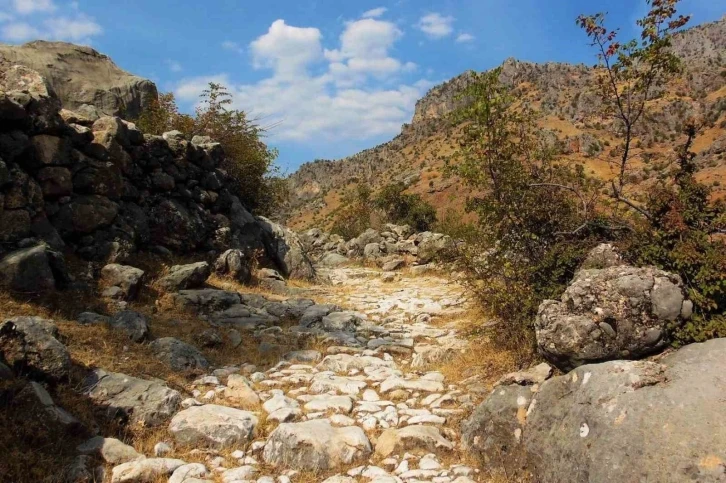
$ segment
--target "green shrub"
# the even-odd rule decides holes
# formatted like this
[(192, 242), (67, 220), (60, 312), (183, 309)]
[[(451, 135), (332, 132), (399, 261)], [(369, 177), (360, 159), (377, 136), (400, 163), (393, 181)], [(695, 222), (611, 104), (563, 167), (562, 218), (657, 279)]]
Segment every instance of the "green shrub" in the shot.
[(436, 221), (436, 211), (433, 206), (422, 199), (420, 195), (416, 194), (409, 194), (404, 192), (406, 188), (402, 182), (388, 184), (383, 187), (373, 200), (374, 206), (384, 213), (385, 220), (391, 223), (398, 224), (405, 224), (409, 225), (418, 232), (428, 231)]

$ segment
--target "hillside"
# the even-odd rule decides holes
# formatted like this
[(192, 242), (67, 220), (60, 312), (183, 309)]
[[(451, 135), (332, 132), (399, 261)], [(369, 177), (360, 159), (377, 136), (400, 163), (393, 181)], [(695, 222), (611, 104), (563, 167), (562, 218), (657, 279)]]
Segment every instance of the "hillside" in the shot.
[[(390, 141), (342, 160), (319, 160), (305, 164), (290, 177), (292, 197), (288, 215), (288, 224), (295, 229), (330, 226), (343, 194), (358, 183), (366, 183), (375, 189), (392, 180), (405, 181), (411, 192), (420, 194), (437, 208), (440, 216), (450, 209), (461, 210), (466, 191), (457, 179), (443, 176), (445, 158), (452, 153), (452, 127), (446, 116), (456, 108), (458, 94), (466, 84), (472, 73), (466, 72), (432, 89), (417, 103), (411, 124), (404, 125), (400, 134)], [(714, 186), (714, 197), (726, 197), (726, 62), (726, 16), (718, 21), (689, 29), (675, 36), (673, 48), (683, 61), (685, 71), (649, 104), (647, 118), (638, 134), (637, 146), (644, 148), (644, 161), (657, 161), (669, 156), (675, 144), (682, 121), (692, 116), (702, 117), (707, 124), (694, 145), (700, 170), (699, 179)], [(595, 70), (589, 66), (560, 63), (539, 64), (509, 59), (502, 64), (502, 81), (512, 86), (519, 97), (540, 113), (540, 126), (557, 140), (561, 156), (568, 162), (582, 164), (590, 175), (605, 179), (611, 178), (612, 147), (618, 142), (609, 120), (601, 116), (595, 80)], [(630, 178), (644, 191), (659, 174), (642, 162), (635, 164)]]

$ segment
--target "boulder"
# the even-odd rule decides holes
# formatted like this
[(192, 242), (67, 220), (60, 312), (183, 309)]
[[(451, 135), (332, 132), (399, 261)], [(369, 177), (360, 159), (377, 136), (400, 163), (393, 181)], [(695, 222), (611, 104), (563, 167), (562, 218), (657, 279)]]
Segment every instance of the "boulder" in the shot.
[(85, 393), (97, 404), (106, 408), (112, 417), (119, 417), (132, 423), (151, 427), (161, 425), (175, 413), (181, 402), (181, 396), (178, 391), (170, 389), (161, 380), (145, 380), (118, 373), (107, 372), (101, 369), (94, 369), (84, 383)]
[(70, 169), (62, 167), (45, 167), (36, 173), (36, 178), (42, 190), (43, 194), (46, 199), (54, 199), (70, 195), (73, 190), (73, 186)]
[(116, 465), (140, 459), (144, 459), (143, 455), (139, 453), (132, 447), (114, 438), (105, 438), (101, 436), (96, 436), (78, 446), (77, 449), (79, 453), (87, 455), (97, 455), (105, 462), (109, 464)]
[(69, 110), (83, 112), (82, 106), (93, 105), (102, 113), (108, 115), (117, 115), (132, 119), (137, 118), (151, 99), (157, 99), (157, 90), (152, 82), (130, 74), (117, 67), (109, 58), (91, 48), (63, 42), (34, 41), (23, 45), (0, 45), (0, 53), (7, 61), (29, 67), (39, 72), (48, 82), (50, 89), (57, 93), (62, 105)]
[(190, 463), (192, 464), (187, 464), (180, 467), (175, 470), (170, 478), (169, 477), (168, 483), (204, 483), (210, 481), (205, 478), (209, 476), (209, 472), (203, 464), (197, 463)]
[(194, 347), (179, 340), (171, 337), (165, 337), (153, 341), (150, 345), (150, 347), (155, 357), (173, 370), (179, 372), (194, 370), (204, 370), (209, 368), (209, 364), (205, 357)]
[(208, 238), (208, 228), (197, 210), (191, 210), (180, 201), (175, 199), (165, 199), (150, 210), (149, 217), (156, 221), (151, 226), (151, 240), (153, 244), (163, 246), (171, 250), (184, 253), (194, 251)]
[(418, 245), (417, 255), (419, 264), (427, 264), (435, 260), (444, 254), (448, 250), (453, 249), (454, 243), (450, 236), (437, 233), (425, 232), (417, 235), (416, 237)]
[(26, 374), (32, 377), (56, 381), (68, 378), (71, 368), (71, 359), (67, 347), (57, 340), (58, 334), (58, 328), (49, 320), (45, 320), (38, 317), (15, 317), (3, 321), (0, 325), (0, 354), (4, 360), (16, 374)]
[(170, 476), (177, 468), (181, 467), (187, 463), (179, 459), (159, 458), (150, 458), (146, 459), (137, 460), (121, 464), (113, 468), (111, 478), (111, 483), (150, 483), (158, 481), (163, 477)]
[(207, 262), (200, 262), (196, 263), (183, 265), (176, 265), (171, 267), (168, 274), (158, 280), (157, 284), (161, 290), (168, 292), (175, 292), (180, 290), (197, 288), (202, 287), (211, 273), (211, 268)]
[(206, 446), (219, 449), (241, 445), (251, 440), (255, 428), (258, 422), (257, 417), (250, 412), (218, 405), (204, 405), (191, 407), (176, 414), (170, 423), (169, 430), (178, 443), (183, 445)]
[(229, 249), (219, 256), (215, 262), (214, 268), (216, 273), (221, 276), (230, 278), (244, 284), (250, 283), (252, 275), (251, 269), (252, 259), (243, 250), (235, 249)]
[(285, 277), (303, 279), (313, 279), (315, 276), (315, 271), (312, 264), (305, 251), (302, 242), (296, 234), (281, 225), (277, 224), (266, 218), (262, 217), (255, 218), (267, 236), (266, 245), (270, 254), (272, 259)]
[(321, 323), (322, 327), (327, 331), (340, 331), (353, 332), (357, 326), (361, 323), (361, 319), (358, 313), (347, 311), (342, 312), (333, 312), (323, 317)]
[(365, 259), (375, 259), (380, 258), (382, 254), (379, 243), (370, 243), (365, 245), (363, 251), (363, 255)]
[(598, 483), (603, 482), (649, 481), (671, 483), (686, 481), (724, 482), (724, 463), (726, 459), (726, 406), (723, 401), (726, 396), (726, 339), (716, 339), (705, 343), (689, 345), (654, 362), (646, 361), (613, 361), (600, 364), (582, 366), (567, 375), (554, 378), (544, 383), (533, 401), (524, 432), (524, 447), (537, 480), (544, 483), (562, 481)]
[(182, 290), (178, 293), (168, 294), (163, 297), (156, 303), (163, 308), (169, 308), (196, 313), (206, 313), (225, 310), (240, 304), (240, 295), (234, 292), (212, 289), (196, 289), (194, 290)]
[(227, 386), (224, 391), (224, 397), (231, 402), (234, 403), (243, 409), (255, 409), (260, 405), (261, 401), (256, 392), (250, 387), (250, 383), (245, 377), (238, 374), (232, 374), (228, 377)]
[(340, 311), (340, 307), (330, 304), (316, 304), (307, 308), (300, 319), (299, 325), (306, 328), (315, 327), (321, 324), (324, 317), (327, 316), (333, 312)]
[(380, 435), (376, 444), (375, 450), (377, 457), (386, 458), (394, 454), (398, 454), (408, 452), (421, 455), (429, 453), (437, 453), (441, 451), (449, 451), (453, 450), (453, 444), (444, 438), (441, 434), (438, 428), (432, 426), (418, 425), (413, 425), (398, 429), (388, 429)]
[(68, 277), (65, 271), (62, 256), (52, 251), (45, 243), (35, 246), (18, 250), (8, 254), (0, 260), (0, 287), (19, 292), (34, 293), (40, 293), (54, 290), (57, 284), (56, 275), (62, 281)]
[(668, 332), (670, 327), (682, 323), (685, 315), (690, 315), (691, 302), (686, 300), (683, 286), (679, 276), (651, 267), (638, 268), (627, 266), (616, 266), (603, 269), (580, 270), (562, 296), (560, 301), (547, 300), (540, 305), (535, 324), (537, 343), (540, 353), (560, 369), (567, 370), (586, 363), (617, 359), (636, 359), (663, 349), (669, 344)]
[(107, 198), (95, 195), (90, 195), (86, 196), (81, 196), (62, 206), (58, 212), (52, 219), (53, 225), (60, 231), (62, 235), (79, 234), (88, 234), (92, 233), (98, 229), (109, 226), (117, 217), (119, 210), (119, 206)]
[(337, 267), (349, 263), (350, 259), (342, 255), (335, 253), (327, 253), (320, 259), (319, 264), (324, 267)]
[(512, 472), (521, 472), (526, 465), (526, 459), (521, 446), (524, 427), (527, 417), (527, 411), (534, 396), (533, 389), (529, 386), (515, 384), (496, 387), (492, 392), (462, 424), (462, 440), (468, 451), (479, 457), (487, 467), (505, 468)]
[(120, 290), (120, 296), (125, 300), (134, 300), (137, 296), (142, 283), (144, 271), (135, 267), (116, 264), (108, 264), (101, 269), (101, 284), (107, 287), (118, 287)]
[(402, 259), (393, 259), (383, 264), (382, 269), (383, 271), (388, 272), (395, 271), (400, 269), (405, 265), (405, 261)]
[(117, 313), (111, 317), (108, 323), (111, 328), (125, 332), (133, 342), (142, 342), (148, 336), (148, 324), (145, 316), (137, 312), (129, 310), (125, 310)]
[(367, 437), (361, 428), (355, 426), (339, 428), (331, 426), (330, 421), (323, 419), (297, 423), (284, 423), (277, 427), (269, 437), (263, 451), (263, 458), (266, 463), (278, 467), (285, 467), (297, 470), (329, 470), (352, 464), (366, 460), (371, 453), (371, 446)]

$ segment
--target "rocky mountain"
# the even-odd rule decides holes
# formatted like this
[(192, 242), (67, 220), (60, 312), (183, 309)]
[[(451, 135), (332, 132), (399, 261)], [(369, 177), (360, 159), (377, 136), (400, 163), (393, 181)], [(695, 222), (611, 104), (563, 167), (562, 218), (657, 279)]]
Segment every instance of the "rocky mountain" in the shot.
[(108, 57), (91, 48), (63, 42), (49, 42), (40, 40), (20, 45), (0, 45), (0, 63), (20, 64), (34, 70), (42, 75), (50, 88), (59, 98), (63, 107), (72, 111), (99, 116), (119, 116), (125, 119), (137, 119), (148, 99), (156, 99), (157, 89), (153, 82), (131, 74), (121, 69)]
[[(329, 227), (345, 192), (357, 183), (363, 182), (375, 188), (390, 180), (404, 181), (412, 192), (420, 194), (443, 214), (450, 208), (460, 210), (467, 191), (456, 178), (447, 179), (442, 175), (444, 160), (454, 149), (450, 135), (455, 128), (447, 117), (457, 106), (459, 94), (471, 77), (470, 71), (432, 89), (417, 103), (412, 122), (403, 126), (401, 133), (391, 141), (344, 159), (335, 161), (321, 160), (305, 164), (290, 177), (293, 199), (290, 206), (288, 223), (295, 228)], [(716, 197), (726, 196), (726, 159), (726, 21), (725, 17), (719, 21), (694, 27), (675, 36), (672, 49), (682, 58), (685, 71), (650, 102), (648, 116), (638, 135), (638, 145), (645, 148), (647, 159), (660, 159), (671, 154), (683, 120), (691, 116), (701, 116), (707, 124), (694, 146), (701, 169), (699, 176), (701, 180), (713, 185)], [(609, 160), (614, 154), (608, 146), (614, 146), (619, 142), (609, 119), (601, 117), (593, 67), (560, 63), (539, 64), (509, 59), (502, 64), (501, 80), (511, 86), (522, 100), (540, 113), (539, 124), (559, 143), (561, 157), (569, 162), (583, 165), (590, 175), (604, 179), (614, 176)], [(631, 178), (645, 190), (658, 174), (644, 163), (635, 163)]]

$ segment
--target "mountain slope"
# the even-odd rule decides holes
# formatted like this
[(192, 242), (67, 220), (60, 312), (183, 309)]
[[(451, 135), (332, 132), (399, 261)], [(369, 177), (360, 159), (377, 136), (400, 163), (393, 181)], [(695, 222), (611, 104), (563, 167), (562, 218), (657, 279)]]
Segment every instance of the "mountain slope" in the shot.
[[(456, 178), (446, 179), (442, 174), (445, 158), (453, 152), (451, 126), (446, 117), (457, 107), (457, 95), (467, 84), (472, 74), (467, 72), (433, 89), (417, 103), (412, 122), (403, 126), (402, 132), (391, 141), (338, 161), (320, 160), (305, 164), (289, 178), (293, 195), (289, 208), (288, 223), (298, 229), (314, 226), (330, 226), (344, 192), (359, 183), (366, 183), (375, 189), (393, 180), (405, 181), (411, 192), (420, 194), (443, 214), (450, 208), (461, 210), (467, 191)], [(699, 179), (714, 185), (715, 196), (726, 196), (726, 84), (726, 16), (719, 21), (692, 28), (674, 36), (673, 48), (683, 61), (685, 69), (682, 75), (664, 89), (648, 106), (649, 115), (638, 135), (637, 143), (644, 148), (647, 159), (657, 160), (669, 155), (679, 138), (678, 132), (684, 120), (693, 115), (706, 119), (706, 127), (694, 146), (701, 169)], [(612, 177), (611, 150), (618, 142), (608, 120), (600, 115), (600, 101), (596, 91), (595, 70), (588, 66), (559, 63), (538, 64), (509, 59), (502, 66), (502, 81), (512, 86), (521, 100), (540, 112), (540, 126), (557, 140), (563, 158), (569, 162), (582, 164), (590, 175), (606, 179)], [(658, 174), (645, 163), (636, 162), (630, 178), (645, 190)]]

